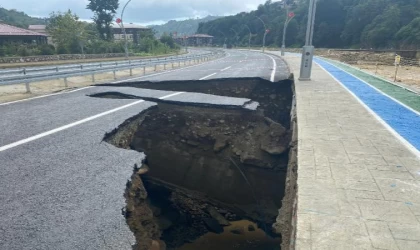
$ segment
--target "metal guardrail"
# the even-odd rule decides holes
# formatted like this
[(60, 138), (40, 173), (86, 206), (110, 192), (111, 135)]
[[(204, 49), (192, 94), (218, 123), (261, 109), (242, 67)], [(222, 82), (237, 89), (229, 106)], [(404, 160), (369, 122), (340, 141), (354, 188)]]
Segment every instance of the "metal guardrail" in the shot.
[(0, 71), (0, 86), (5, 85), (20, 84), (25, 83), (27, 92), (30, 92), (30, 88), (29, 84), (32, 82), (37, 82), (47, 80), (59, 79), (64, 78), (65, 87), (68, 87), (67, 77), (70, 77), (92, 75), (92, 82), (95, 82), (95, 74), (109, 72), (113, 72), (115, 81), (116, 79), (116, 72), (123, 70), (130, 70), (130, 76), (134, 75), (133, 74), (132, 70), (136, 68), (143, 68), (143, 76), (146, 72), (146, 67), (154, 67), (156, 71), (158, 65), (163, 65), (165, 70), (167, 64), (172, 64), (172, 68), (176, 62), (179, 67), (181, 63), (194, 62), (207, 61), (213, 58), (216, 58), (224, 56), (224, 51), (220, 50), (201, 54), (182, 56), (174, 56), (163, 58), (155, 58), (144, 60), (138, 60), (114, 62), (97, 63), (52, 67), (26, 68), (14, 70)]

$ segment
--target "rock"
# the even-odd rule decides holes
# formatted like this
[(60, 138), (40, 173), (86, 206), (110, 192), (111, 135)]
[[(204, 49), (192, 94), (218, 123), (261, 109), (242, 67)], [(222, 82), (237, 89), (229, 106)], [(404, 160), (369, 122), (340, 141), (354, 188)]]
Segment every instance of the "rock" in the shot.
[(207, 209), (207, 211), (219, 224), (223, 226), (228, 226), (232, 224), (222, 216), (214, 207), (210, 206)]
[(269, 129), (271, 137), (279, 137), (285, 134), (287, 130), (287, 129), (282, 126), (281, 124), (274, 122), (270, 124), (270, 129)]
[(199, 145), (199, 142), (193, 140), (189, 140), (188, 139), (187, 144), (191, 146), (195, 146), (195, 147)]
[(267, 163), (253, 154), (248, 152), (243, 152), (240, 157), (240, 160), (242, 163), (256, 166), (261, 167), (266, 167), (267, 165)]
[(217, 137), (213, 148), (213, 149), (215, 152), (219, 152), (221, 151), (228, 146), (227, 139), (228, 138), (222, 137), (218, 138)]
[(230, 232), (234, 234), (243, 234), (244, 233), (244, 229), (240, 227), (236, 227), (230, 230)]
[(223, 233), (224, 229), (223, 228), (218, 222), (216, 219), (212, 218), (204, 218), (203, 220), (205, 224), (209, 231), (213, 232), (218, 234)]
[(262, 150), (272, 155), (278, 155), (284, 153), (287, 149), (288, 147), (284, 145), (281, 145), (280, 142), (275, 142), (264, 140), (261, 141), (261, 147), (260, 145), (261, 150)]
[(143, 164), (141, 168), (137, 171), (137, 174), (141, 175), (146, 174), (149, 170), (149, 169), (148, 165), (144, 164)]
[(248, 231), (251, 231), (249, 232), (254, 231), (255, 231), (255, 229), (254, 225), (250, 224), (249, 226), (248, 224)]

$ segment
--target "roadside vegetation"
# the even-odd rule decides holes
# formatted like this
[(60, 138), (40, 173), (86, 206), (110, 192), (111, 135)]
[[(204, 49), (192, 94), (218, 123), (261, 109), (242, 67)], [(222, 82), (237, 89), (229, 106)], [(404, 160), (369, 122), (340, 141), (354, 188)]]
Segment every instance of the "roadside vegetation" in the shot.
[[(414, 0), (319, 0), (315, 22), (314, 43), (315, 47), (327, 48), (402, 49), (420, 49), (420, 1)], [(226, 39), (228, 44), (236, 46), (248, 46), (249, 34), (251, 30), (251, 46), (261, 46), (265, 29), (263, 24), (257, 17), (263, 20), (270, 31), (266, 38), (266, 46), (280, 47), (282, 43), (283, 27), (286, 17), (283, 1), (274, 2), (269, 1), (259, 6), (257, 10), (247, 13), (243, 12), (233, 16), (228, 16), (204, 23), (201, 23), (198, 29), (198, 33), (206, 33), (215, 36), (215, 44), (222, 45)], [(294, 12), (295, 16), (288, 25), (286, 45), (289, 47), (301, 47), (305, 39), (309, 0), (284, 0), (290, 5), (290, 11)]]

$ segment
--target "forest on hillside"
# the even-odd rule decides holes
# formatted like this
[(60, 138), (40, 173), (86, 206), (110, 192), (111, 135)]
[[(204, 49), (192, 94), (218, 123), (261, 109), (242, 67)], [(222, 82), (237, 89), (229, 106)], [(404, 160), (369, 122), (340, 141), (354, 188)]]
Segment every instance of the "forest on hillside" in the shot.
[(159, 37), (163, 35), (164, 33), (169, 34), (176, 33), (180, 36), (186, 35), (190, 35), (195, 34), (197, 30), (200, 23), (202, 23), (220, 18), (221, 17), (215, 16), (206, 16), (208, 17), (198, 19), (198, 18), (194, 19), (194, 18), (189, 19), (180, 21), (172, 20), (164, 24), (160, 25), (152, 25), (148, 27), (152, 28), (156, 33), (156, 36)]
[(46, 19), (33, 17), (29, 16), (23, 12), (18, 11), (13, 9), (9, 10), (0, 7), (0, 22), (19, 27), (27, 29), (29, 25), (40, 24), (46, 24)]
[[(318, 0), (316, 17), (315, 21), (314, 46), (326, 48), (403, 49), (420, 49), (420, 0)], [(267, 1), (266, 3), (259, 6), (257, 10), (247, 13), (243, 12), (233, 16), (229, 16), (205, 23), (201, 23), (196, 33), (206, 33), (215, 36), (215, 43), (221, 45), (226, 40), (229, 45), (244, 46), (248, 45), (249, 34), (251, 30), (251, 46), (261, 46), (265, 29), (263, 22), (270, 31), (266, 36), (266, 46), (281, 46), (283, 31), (283, 26), (286, 19), (286, 10), (282, 1), (278, 2)], [(290, 21), (287, 32), (286, 47), (299, 47), (304, 44), (307, 22), (309, 0), (285, 0), (291, 11), (295, 13), (295, 17)], [(257, 17), (262, 18), (262, 23)]]

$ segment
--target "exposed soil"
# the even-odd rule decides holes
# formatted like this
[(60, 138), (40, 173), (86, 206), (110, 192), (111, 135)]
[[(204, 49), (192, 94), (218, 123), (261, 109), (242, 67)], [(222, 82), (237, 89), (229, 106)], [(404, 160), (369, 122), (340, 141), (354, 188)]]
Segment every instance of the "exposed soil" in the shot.
[[(187, 243), (197, 244), (210, 234), (220, 234), (223, 243), (231, 234), (244, 235), (239, 240), (240, 244), (247, 242), (241, 249), (280, 249), (267, 247), (280, 243), (280, 233), (282, 237), (282, 244), (286, 249), (293, 234), (292, 217), (295, 193), (284, 195), (284, 191), (295, 192), (295, 181), (287, 178), (296, 178), (296, 143), (293, 95), (293, 86), (291, 80), (273, 83), (259, 79), (233, 79), (221, 81), (201, 81), (150, 83), (130, 83), (118, 86), (131, 86), (180, 91), (191, 91), (220, 95), (250, 98), (260, 102), (260, 107), (256, 110), (251, 110), (241, 107), (206, 107), (160, 101), (158, 105), (128, 120), (117, 129), (105, 137), (106, 141), (120, 147), (146, 153), (147, 157), (141, 168), (135, 168), (131, 181), (127, 185), (126, 195), (127, 205), (124, 215), (130, 228), (135, 234), (137, 241), (136, 249), (185, 249)], [(263, 237), (253, 241), (244, 232), (242, 228), (229, 228), (233, 222), (245, 219), (250, 223), (250, 231), (262, 230), (266, 233)], [(102, 96), (108, 98), (124, 98), (124, 96), (107, 93)], [(227, 237), (226, 230), (230, 232)]]

